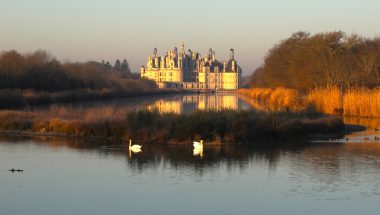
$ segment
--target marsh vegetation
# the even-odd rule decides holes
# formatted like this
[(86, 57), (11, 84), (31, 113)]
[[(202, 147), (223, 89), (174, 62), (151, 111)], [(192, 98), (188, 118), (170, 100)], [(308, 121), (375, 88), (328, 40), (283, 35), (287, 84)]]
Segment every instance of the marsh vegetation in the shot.
[(277, 112), (264, 112), (256, 110), (243, 110), (239, 111), (229, 110), (216, 111), (212, 110), (196, 111), (189, 114), (161, 113), (156, 110), (140, 110), (132, 111), (119, 107), (112, 107), (73, 109), (56, 106), (47, 110), (30, 112), (24, 111), (0, 111), (0, 129), (4, 131), (31, 131), (41, 135), (48, 134), (53, 134), (76, 137), (103, 138), (128, 139), (132, 138), (143, 142), (160, 143), (172, 143), (185, 142), (201, 138), (211, 141), (243, 142), (248, 140), (271, 139), (284, 139), (307, 136), (313, 134), (339, 133), (343, 131), (343, 123), (341, 119), (333, 117), (325, 117), (313, 111), (307, 111), (293, 112), (289, 111)]

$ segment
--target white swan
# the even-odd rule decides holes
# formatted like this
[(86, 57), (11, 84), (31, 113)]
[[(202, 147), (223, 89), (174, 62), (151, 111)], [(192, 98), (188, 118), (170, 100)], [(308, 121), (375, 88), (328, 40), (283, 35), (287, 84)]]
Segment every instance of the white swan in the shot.
[(141, 152), (141, 149), (142, 145), (135, 145), (137, 144), (133, 145), (132, 144), (132, 140), (129, 140), (129, 150), (133, 151), (134, 152)]
[(193, 144), (194, 149), (203, 149), (203, 140), (200, 140), (200, 142), (194, 141)]

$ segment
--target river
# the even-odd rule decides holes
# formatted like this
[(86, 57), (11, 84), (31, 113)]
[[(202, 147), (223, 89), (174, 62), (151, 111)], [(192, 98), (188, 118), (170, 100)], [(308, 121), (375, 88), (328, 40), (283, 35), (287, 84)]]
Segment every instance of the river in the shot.
[[(377, 205), (380, 200), (380, 142), (372, 140), (379, 133), (373, 129), (380, 124), (375, 120), (370, 121), (350, 118), (345, 120), (350, 123), (365, 124), (370, 127), (367, 131), (350, 135), (340, 141), (303, 143), (272, 147), (251, 147), (244, 145), (205, 146), (202, 156), (194, 153), (191, 145), (143, 145), (141, 153), (129, 152), (127, 145), (101, 142), (95, 143), (84, 141), (52, 138), (0, 137), (0, 214), (136, 214), (300, 214), (379, 214)], [(121, 100), (75, 104), (69, 106), (76, 108), (111, 105), (134, 109), (139, 108), (153, 108), (163, 112), (187, 113), (196, 109), (221, 108), (242, 109), (250, 107), (233, 94), (201, 95), (180, 95), (167, 97), (149, 97), (130, 100)], [(23, 169), (23, 172), (9, 172), (12, 168)]]

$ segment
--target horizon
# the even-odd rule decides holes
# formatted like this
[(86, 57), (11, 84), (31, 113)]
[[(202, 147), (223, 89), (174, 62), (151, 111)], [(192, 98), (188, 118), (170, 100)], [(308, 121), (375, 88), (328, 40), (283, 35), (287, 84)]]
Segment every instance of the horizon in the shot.
[(34, 51), (38, 49), (46, 50), (61, 61), (108, 61), (113, 64), (116, 59), (127, 59), (133, 72), (139, 72), (139, 67), (146, 64), (146, 58), (150, 56), (155, 46), (161, 54), (184, 42), (187, 49), (198, 50), (203, 56), (210, 47), (215, 51), (218, 59), (228, 59), (228, 49), (235, 48), (236, 58), (243, 71), (243, 76), (249, 75), (262, 64), (266, 54), (274, 45), (287, 38), (297, 31), (306, 31), (312, 33), (335, 31), (340, 30), (348, 34), (355, 33), (367, 38), (378, 37), (380, 31), (376, 29), (379, 24), (380, 16), (375, 9), (380, 7), (380, 2), (369, 0), (360, 2), (337, 0), (333, 1), (303, 2), (299, 0), (292, 0), (285, 2), (268, 1), (264, 2), (238, 0), (233, 2), (212, 0), (205, 2), (199, 0), (190, 2), (180, 2), (169, 0), (157, 2), (150, 0), (142, 2), (123, 1), (117, 0), (104, 2), (84, 0), (79, 2), (71, 0), (66, 2), (39, 0), (31, 2), (23, 0), (5, 2), (0, 9), (0, 24), (3, 30), (0, 46), (1, 52), (13, 49), (22, 53)]

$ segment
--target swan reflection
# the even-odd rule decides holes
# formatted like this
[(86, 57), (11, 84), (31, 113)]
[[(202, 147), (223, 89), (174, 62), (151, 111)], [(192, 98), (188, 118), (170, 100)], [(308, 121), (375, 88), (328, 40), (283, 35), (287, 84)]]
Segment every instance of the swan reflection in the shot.
[(198, 156), (203, 157), (203, 148), (194, 148), (193, 150), (193, 154), (194, 156)]

